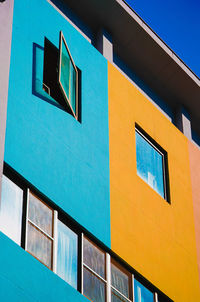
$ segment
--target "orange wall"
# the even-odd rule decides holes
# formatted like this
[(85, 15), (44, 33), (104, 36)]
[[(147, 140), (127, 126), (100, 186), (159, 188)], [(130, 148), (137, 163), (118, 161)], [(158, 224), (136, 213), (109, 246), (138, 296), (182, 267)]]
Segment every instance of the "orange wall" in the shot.
[(199, 271), (199, 282), (200, 280), (200, 150), (193, 143), (189, 142), (190, 163), (191, 171), (192, 190), (193, 198), (194, 213), (195, 229), (196, 236), (197, 250), (198, 267)]
[[(111, 248), (123, 259), (173, 300), (177, 302), (196, 302), (200, 300), (194, 227), (193, 216), (192, 191), (190, 177), (188, 142), (182, 133), (149, 101), (113, 66), (109, 63), (108, 68), (109, 102), (110, 169), (111, 211)], [(135, 123), (137, 123), (159, 144), (168, 152), (170, 182), (171, 204), (168, 203), (141, 179), (136, 172)]]

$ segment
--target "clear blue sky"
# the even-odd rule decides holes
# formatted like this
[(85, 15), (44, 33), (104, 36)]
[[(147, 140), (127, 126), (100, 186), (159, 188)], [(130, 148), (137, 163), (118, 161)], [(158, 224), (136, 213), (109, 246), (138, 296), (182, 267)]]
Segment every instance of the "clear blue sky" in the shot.
[(170, 48), (179, 56), (198, 77), (200, 77), (200, 0), (125, 0), (147, 24), (151, 27)]

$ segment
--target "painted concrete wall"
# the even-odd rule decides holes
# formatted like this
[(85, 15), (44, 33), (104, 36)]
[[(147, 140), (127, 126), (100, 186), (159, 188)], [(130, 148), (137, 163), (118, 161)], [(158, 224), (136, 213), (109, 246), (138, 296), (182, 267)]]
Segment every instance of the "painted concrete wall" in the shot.
[(10, 60), (11, 38), (12, 33), (13, 11), (13, 4), (14, 0), (8, 0), (5, 2), (0, 3), (0, 67), (0, 123), (0, 198), (1, 196), (1, 181), (3, 168), (4, 150), (5, 137), (6, 119), (7, 102), (8, 92), (9, 71), (10, 65)]
[(192, 143), (193, 142), (188, 141), (189, 146), (190, 162), (191, 177), (192, 187), (193, 202), (194, 212), (195, 232), (196, 234), (197, 256), (198, 261), (199, 279), (199, 283), (200, 281), (200, 152), (199, 148)]
[[(193, 211), (192, 192), (190, 177), (188, 142), (185, 136), (142, 94), (113, 66), (109, 63), (108, 68), (109, 121), (110, 151), (110, 181), (111, 215), (111, 249), (174, 301), (179, 302), (200, 301), (200, 292), (199, 288)], [(139, 124), (168, 154), (171, 204), (168, 203), (137, 175), (136, 166), (135, 123)]]
[(35, 302), (44, 301), (55, 302), (59, 301), (76, 302), (87, 302), (88, 300), (72, 287), (43, 265), (2, 233), (0, 233), (0, 241), (1, 245), (0, 254), (0, 301), (4, 302), (8, 302), (12, 301), (17, 302)]
[[(36, 0), (32, 1), (16, 0), (14, 7), (14, 14), (11, 59), (11, 67), (9, 87), (7, 122), (5, 150), (5, 161), (39, 190), (75, 219), (79, 223), (105, 244), (110, 247), (110, 211), (109, 188), (109, 157), (108, 122), (107, 62), (99, 52), (78, 32), (45, 0)], [(42, 92), (43, 56), (44, 37), (47, 37), (57, 48), (59, 44), (59, 30), (62, 30), (76, 65), (82, 72), (82, 123), (78, 122), (69, 114), (59, 108), (58, 104)]]

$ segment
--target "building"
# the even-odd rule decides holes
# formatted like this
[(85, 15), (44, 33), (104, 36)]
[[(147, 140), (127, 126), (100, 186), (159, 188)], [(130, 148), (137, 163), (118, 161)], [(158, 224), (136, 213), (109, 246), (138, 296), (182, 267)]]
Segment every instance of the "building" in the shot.
[(97, 302), (109, 301), (160, 302), (200, 302), (200, 297), (200, 150), (200, 122), (200, 80), (139, 17), (123, 0), (86, 0), (82, 1), (64, 0), (0, 0), (0, 159), (1, 186), (0, 235), (0, 301), (57, 301), (78, 302), (91, 300)]

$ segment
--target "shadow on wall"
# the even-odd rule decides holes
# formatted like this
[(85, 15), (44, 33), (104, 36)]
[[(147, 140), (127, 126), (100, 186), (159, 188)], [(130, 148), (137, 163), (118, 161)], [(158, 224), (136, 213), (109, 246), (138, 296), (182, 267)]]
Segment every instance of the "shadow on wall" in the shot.
[(44, 47), (41, 46), (35, 43), (33, 43), (33, 58), (32, 77), (32, 93), (39, 98), (49, 103), (50, 104), (55, 106), (63, 110), (63, 109), (49, 94), (44, 91), (43, 86), (43, 75), (44, 55)]
[[(57, 9), (61, 11), (69, 21), (70, 21), (86, 36), (88, 41), (93, 44), (94, 36), (91, 29), (86, 25), (82, 22), (80, 20), (69, 8), (66, 4), (64, 0), (49, 0), (49, 2), (53, 4), (53, 5), (57, 7)], [(84, 5), (83, 3), (82, 5)]]
[(192, 139), (195, 144), (199, 146), (197, 147), (200, 147), (200, 137), (196, 132), (192, 130)]
[(137, 77), (137, 75), (123, 62), (114, 52), (113, 60), (114, 64), (123, 72), (129, 77), (127, 78), (129, 78), (151, 99), (152, 103), (158, 107), (165, 115), (171, 122), (173, 119), (173, 112), (170, 107), (153, 92), (142, 80)]
[[(48, 56), (46, 55), (46, 63), (44, 63), (44, 51), (44, 47), (41, 46), (33, 42), (33, 46), (32, 81), (32, 93), (39, 98), (60, 109), (68, 113), (65, 102), (63, 101), (63, 97), (61, 91), (58, 87), (57, 68), (58, 55), (59, 51), (57, 47), (54, 45), (45, 37), (46, 45), (50, 44), (50, 51), (48, 52)], [(78, 72), (78, 112), (79, 112), (78, 116), (78, 120), (81, 124), (82, 118), (82, 113), (81, 90), (81, 71), (76, 65)], [(43, 84), (47, 82), (49, 86), (44, 87), (51, 87), (51, 93), (47, 93), (43, 88)], [(50, 79), (50, 85), (46, 78)], [(47, 46), (45, 52), (47, 55)], [(44, 73), (44, 66), (46, 71)]]

